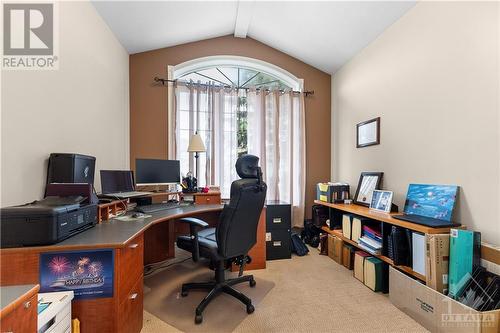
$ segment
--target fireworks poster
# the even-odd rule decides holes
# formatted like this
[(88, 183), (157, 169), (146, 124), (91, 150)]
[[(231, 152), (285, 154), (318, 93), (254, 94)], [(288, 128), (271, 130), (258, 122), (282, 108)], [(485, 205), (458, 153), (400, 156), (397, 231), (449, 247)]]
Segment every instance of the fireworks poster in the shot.
[(76, 299), (100, 298), (113, 296), (113, 282), (114, 260), (112, 248), (103, 250), (59, 252), (44, 253), (40, 254), (40, 292), (73, 291)]

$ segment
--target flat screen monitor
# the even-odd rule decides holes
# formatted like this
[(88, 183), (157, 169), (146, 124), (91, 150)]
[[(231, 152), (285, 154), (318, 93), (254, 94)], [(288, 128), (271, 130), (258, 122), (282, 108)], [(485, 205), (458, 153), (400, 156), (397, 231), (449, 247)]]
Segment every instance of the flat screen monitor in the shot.
[(136, 179), (137, 185), (161, 185), (176, 184), (180, 183), (180, 161), (176, 160), (145, 159), (136, 159)]
[(447, 221), (451, 221), (458, 191), (458, 186), (452, 185), (434, 185), (410, 184), (409, 186), (404, 210), (405, 214), (410, 214), (423, 216)]
[(134, 183), (133, 172), (128, 170), (101, 170), (100, 172), (102, 193), (105, 194), (125, 192), (129, 192), (134, 191)]

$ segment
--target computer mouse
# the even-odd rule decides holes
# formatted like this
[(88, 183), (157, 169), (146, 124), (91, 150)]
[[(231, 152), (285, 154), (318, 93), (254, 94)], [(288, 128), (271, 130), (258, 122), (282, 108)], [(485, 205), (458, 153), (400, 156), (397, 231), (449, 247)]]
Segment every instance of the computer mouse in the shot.
[(135, 213), (134, 213), (131, 215), (133, 219), (134, 218), (143, 218), (145, 215), (143, 213), (137, 212)]

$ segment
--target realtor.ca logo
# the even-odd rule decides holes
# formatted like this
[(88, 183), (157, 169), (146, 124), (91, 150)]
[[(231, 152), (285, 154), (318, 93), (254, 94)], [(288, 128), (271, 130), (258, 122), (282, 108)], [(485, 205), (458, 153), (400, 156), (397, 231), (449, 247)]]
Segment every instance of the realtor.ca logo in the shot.
[(25, 70), (37, 70), (44, 69), (49, 70), (58, 68), (57, 44), (58, 40), (56, 35), (57, 29), (54, 3), (21, 3), (3, 3), (3, 48), (2, 69)]

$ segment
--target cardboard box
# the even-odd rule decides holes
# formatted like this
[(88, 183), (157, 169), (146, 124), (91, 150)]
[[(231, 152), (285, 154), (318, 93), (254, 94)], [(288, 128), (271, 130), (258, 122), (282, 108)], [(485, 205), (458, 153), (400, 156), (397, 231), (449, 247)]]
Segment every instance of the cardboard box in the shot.
[(327, 246), (327, 250), (328, 256), (332, 259), (334, 259), (334, 240), (336, 237), (332, 235), (328, 234)]
[(466, 306), (426, 286), (421, 282), (410, 277), (390, 266), (389, 271), (389, 298), (393, 304), (423, 326), (432, 332), (455, 333), (496, 333), (500, 332), (500, 309), (486, 312), (480, 312)]
[(443, 294), (447, 294), (448, 288), (449, 251), (450, 238), (450, 234), (426, 234), (426, 285), (431, 288)]
[(342, 263), (347, 269), (352, 270), (354, 267), (354, 259), (355, 249), (352, 245), (346, 244), (343, 245), (342, 254)]
[(334, 260), (338, 263), (342, 265), (342, 252), (343, 244), (344, 242), (339, 238), (333, 235), (329, 235), (328, 238), (328, 256)]

